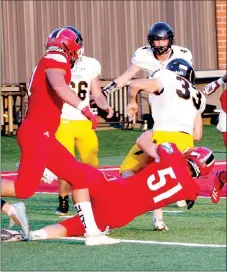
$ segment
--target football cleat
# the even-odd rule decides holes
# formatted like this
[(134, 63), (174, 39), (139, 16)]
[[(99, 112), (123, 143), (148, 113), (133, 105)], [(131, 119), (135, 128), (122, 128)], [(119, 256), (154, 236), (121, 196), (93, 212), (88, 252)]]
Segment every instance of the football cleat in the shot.
[(165, 224), (163, 220), (159, 220), (155, 219), (155, 220), (153, 219), (154, 232), (155, 231), (168, 231), (169, 229), (166, 224)]
[(25, 236), (28, 236), (29, 232), (29, 225), (28, 220), (26, 214), (26, 208), (23, 202), (18, 202), (11, 205), (15, 208), (16, 211), (16, 214), (12, 214), (12, 216), (10, 216), (9, 228), (12, 228), (15, 224), (20, 225)]
[(221, 176), (222, 176), (224, 171), (220, 172), (217, 172), (214, 179), (213, 188), (211, 194), (211, 199), (213, 203), (217, 204), (219, 202), (222, 188), (223, 188), (226, 183), (226, 180), (222, 180)]
[(27, 240), (22, 232), (18, 231), (16, 231), (5, 229), (1, 229), (1, 242), (12, 242), (23, 241)]
[(56, 210), (56, 214), (60, 216), (65, 216), (68, 212), (69, 206), (68, 199), (68, 195), (64, 197), (64, 198), (60, 196), (59, 197), (59, 206)]
[(119, 239), (112, 238), (105, 235), (107, 233), (103, 232), (101, 232), (91, 236), (87, 235), (85, 235), (85, 245), (89, 246), (100, 245), (106, 245), (117, 244), (121, 242), (121, 240)]

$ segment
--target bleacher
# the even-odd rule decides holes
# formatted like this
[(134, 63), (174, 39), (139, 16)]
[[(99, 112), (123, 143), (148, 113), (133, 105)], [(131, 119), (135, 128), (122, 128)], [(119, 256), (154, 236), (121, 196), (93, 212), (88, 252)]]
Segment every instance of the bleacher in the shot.
[[(109, 103), (115, 111), (113, 118), (108, 121), (105, 117), (106, 115), (104, 111), (97, 109), (96, 106), (92, 106), (98, 113), (100, 117), (100, 122), (99, 129), (107, 129), (116, 128), (132, 129), (136, 127), (145, 130), (152, 127), (153, 124), (151, 114), (151, 110), (148, 101), (148, 94), (144, 92), (139, 92), (137, 99), (139, 109), (137, 117), (135, 121), (129, 120), (127, 116), (128, 90), (128, 85), (127, 85), (118, 91), (107, 96), (107, 98)], [(1, 86), (1, 131), (2, 135), (16, 135), (17, 130), (25, 116), (27, 105), (27, 91), (25, 83), (20, 83), (18, 84), (5, 84)], [(219, 96), (225, 88), (222, 87), (215, 93), (207, 97), (207, 105), (205, 110), (202, 115), (204, 125), (209, 124), (214, 124), (217, 122), (220, 106)], [(204, 86), (212, 81), (217, 79), (225, 74), (226, 71), (222, 70), (210, 70), (206, 71), (196, 71), (196, 86), (202, 90)], [(103, 80), (101, 83), (101, 87), (106, 86), (110, 81)]]

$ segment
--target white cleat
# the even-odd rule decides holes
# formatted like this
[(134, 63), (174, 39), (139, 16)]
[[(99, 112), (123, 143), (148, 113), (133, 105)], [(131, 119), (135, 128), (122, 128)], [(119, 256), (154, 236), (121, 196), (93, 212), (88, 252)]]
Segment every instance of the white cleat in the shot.
[(177, 201), (176, 203), (178, 207), (183, 207), (187, 205), (187, 204), (185, 200), (181, 200), (183, 201)]
[(11, 229), (15, 224), (19, 224), (21, 227), (25, 236), (28, 236), (29, 234), (29, 227), (28, 220), (26, 214), (26, 208), (23, 202), (18, 202), (11, 205), (15, 206), (14, 207), (16, 211), (16, 214), (14, 214), (10, 217), (10, 221), (9, 226)]
[(102, 232), (94, 236), (90, 236), (86, 235), (85, 241), (85, 245), (89, 246), (100, 245), (106, 245), (117, 244), (121, 242), (121, 240), (119, 239), (112, 238), (107, 236), (103, 233)]
[(17, 231), (5, 229), (1, 229), (1, 242), (13, 242), (22, 241), (26, 240), (22, 232), (21, 231)]
[(163, 220), (157, 220), (153, 222), (155, 232), (156, 231), (168, 231), (169, 229), (166, 225)]

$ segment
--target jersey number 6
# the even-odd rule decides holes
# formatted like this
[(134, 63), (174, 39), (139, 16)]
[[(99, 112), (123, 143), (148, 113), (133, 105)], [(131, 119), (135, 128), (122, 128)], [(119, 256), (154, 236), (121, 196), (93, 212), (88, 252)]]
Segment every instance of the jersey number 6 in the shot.
[(76, 83), (72, 81), (71, 80), (70, 84), (72, 88), (78, 95), (78, 96), (81, 100), (85, 100), (87, 92), (88, 83), (85, 81), (80, 81), (78, 84), (78, 86), (76, 86)]

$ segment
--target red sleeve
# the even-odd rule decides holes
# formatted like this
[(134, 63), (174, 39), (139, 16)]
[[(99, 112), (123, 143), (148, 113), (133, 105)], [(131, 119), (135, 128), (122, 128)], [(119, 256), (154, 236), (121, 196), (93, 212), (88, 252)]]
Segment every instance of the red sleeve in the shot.
[(44, 69), (53, 68), (58, 68), (63, 69), (67, 72), (71, 71), (70, 70), (70, 64), (66, 57), (60, 53), (52, 52), (44, 55), (43, 60)]

